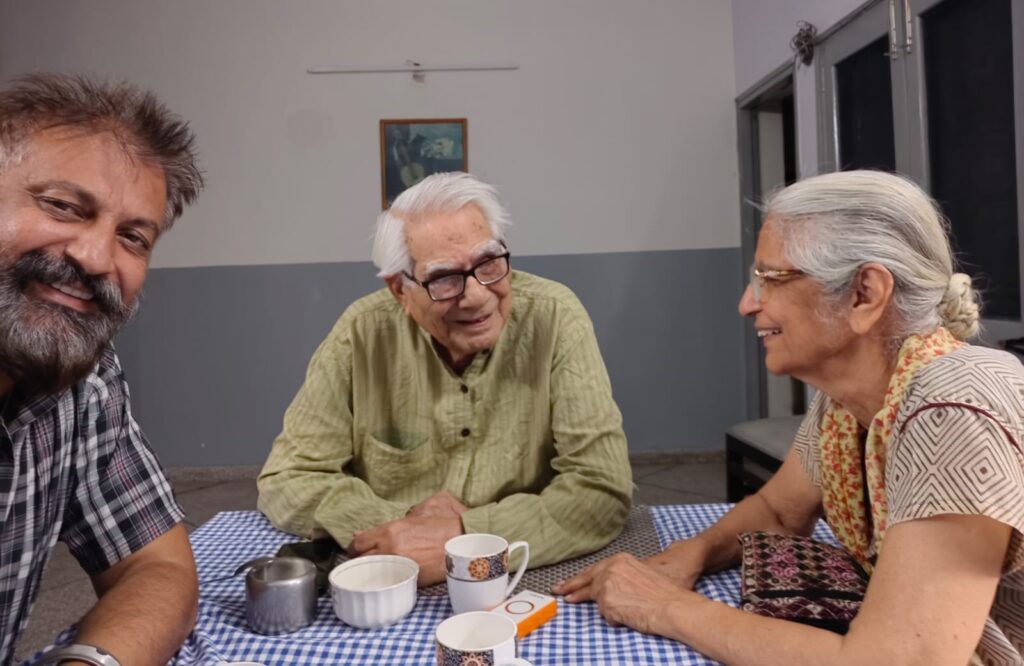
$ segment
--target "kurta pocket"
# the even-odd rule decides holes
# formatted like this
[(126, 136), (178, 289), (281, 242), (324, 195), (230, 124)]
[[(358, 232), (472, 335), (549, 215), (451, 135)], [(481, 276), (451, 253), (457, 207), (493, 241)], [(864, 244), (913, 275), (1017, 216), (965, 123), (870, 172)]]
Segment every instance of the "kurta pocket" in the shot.
[(411, 449), (403, 449), (393, 446), (367, 434), (354, 462), (355, 471), (373, 490), (376, 495), (388, 500), (413, 502), (424, 495), (424, 491), (433, 492), (439, 484), (438, 478), (436, 447), (429, 439)]

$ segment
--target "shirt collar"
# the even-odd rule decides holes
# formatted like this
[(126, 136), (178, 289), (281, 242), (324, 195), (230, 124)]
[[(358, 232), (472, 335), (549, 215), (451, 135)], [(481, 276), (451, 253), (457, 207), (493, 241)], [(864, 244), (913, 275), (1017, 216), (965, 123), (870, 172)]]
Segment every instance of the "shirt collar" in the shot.
[(73, 389), (69, 388), (55, 394), (45, 394), (33, 396), (24, 396), (15, 387), (10, 398), (10, 402), (2, 415), (3, 421), (8, 431), (12, 436), (44, 415), (50, 412), (65, 395)]

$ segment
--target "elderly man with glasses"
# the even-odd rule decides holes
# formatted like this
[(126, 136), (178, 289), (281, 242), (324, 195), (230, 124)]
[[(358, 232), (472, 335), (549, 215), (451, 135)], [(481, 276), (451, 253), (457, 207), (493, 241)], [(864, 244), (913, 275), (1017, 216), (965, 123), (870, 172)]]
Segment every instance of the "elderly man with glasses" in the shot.
[(620, 532), (630, 505), (631, 475), (621, 420), (589, 317), (575, 295), (563, 285), (512, 269), (504, 234), (510, 222), (492, 187), (462, 173), (434, 174), (401, 194), (378, 220), (372, 257), (388, 287), (351, 304), (313, 356), (305, 383), (284, 416), (284, 427), (259, 478), (259, 508), (280, 528), (308, 538), (327, 533), (352, 554), (401, 554), (419, 562), (421, 586), (444, 580), (444, 541), (461, 533), (484, 532), (531, 543), (531, 566), (556, 562), (599, 549)]

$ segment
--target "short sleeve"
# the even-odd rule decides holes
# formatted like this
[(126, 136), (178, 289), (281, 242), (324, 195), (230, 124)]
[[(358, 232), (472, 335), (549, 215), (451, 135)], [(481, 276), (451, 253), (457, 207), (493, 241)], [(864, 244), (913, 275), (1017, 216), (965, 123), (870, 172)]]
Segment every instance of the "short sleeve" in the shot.
[(174, 499), (172, 488), (148, 443), (131, 413), (127, 386), (116, 359), (111, 351), (87, 386), (83, 410), (76, 426), (75, 477), (60, 536), (86, 572), (92, 574), (99, 573), (147, 545), (183, 519), (183, 512)]
[(814, 398), (795, 436), (792, 450), (795, 451), (809, 478), (815, 486), (820, 486), (821, 478), (820, 451), (818, 444), (820, 438), (821, 424), (830, 403), (829, 399), (823, 392), (819, 391)]
[(886, 487), (889, 509), (889, 525), (946, 514), (985, 516), (1011, 526), (1015, 531), (1007, 557), (1007, 570), (1024, 568), (1024, 550), (1021, 537), (1024, 532), (1024, 464), (1019, 445), (1008, 429), (991, 414), (977, 407), (947, 404), (925, 404), (914, 411), (904, 422), (889, 450), (886, 466)]

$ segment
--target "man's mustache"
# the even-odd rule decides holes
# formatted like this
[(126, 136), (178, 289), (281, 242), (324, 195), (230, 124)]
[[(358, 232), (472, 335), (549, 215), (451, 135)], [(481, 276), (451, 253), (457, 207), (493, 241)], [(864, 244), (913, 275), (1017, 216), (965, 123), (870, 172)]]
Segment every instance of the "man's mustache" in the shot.
[(40, 250), (36, 250), (27, 253), (20, 257), (13, 268), (13, 277), (20, 291), (24, 291), (31, 282), (38, 282), (49, 285), (60, 283), (79, 285), (93, 294), (92, 301), (102, 313), (110, 317), (126, 316), (132, 309), (124, 304), (121, 291), (117, 285), (103, 278), (89, 274), (73, 261), (54, 257)]

